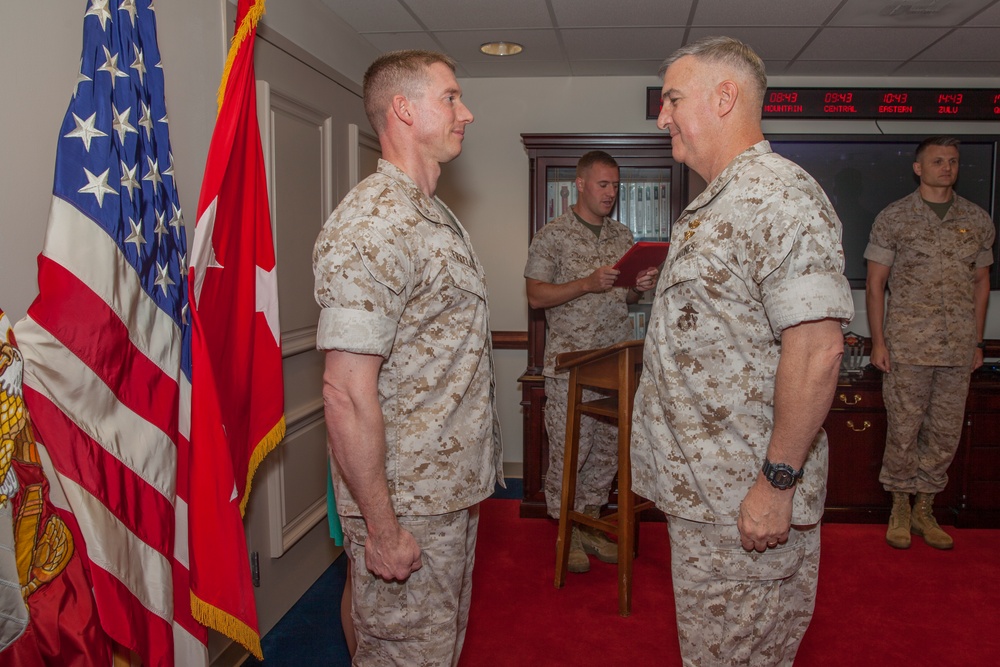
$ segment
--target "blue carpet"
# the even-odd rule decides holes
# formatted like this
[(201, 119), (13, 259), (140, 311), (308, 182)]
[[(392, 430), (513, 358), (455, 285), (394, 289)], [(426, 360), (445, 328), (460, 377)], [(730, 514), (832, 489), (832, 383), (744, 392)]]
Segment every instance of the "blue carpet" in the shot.
[[(247, 667), (286, 667), (349, 667), (351, 663), (340, 619), (340, 602), (345, 584), (348, 558), (342, 553), (269, 632), (262, 639), (263, 663), (251, 656), (242, 664)], [(519, 499), (523, 496), (523, 481), (519, 478), (506, 478), (507, 489), (497, 486), (492, 498)]]
[(348, 667), (351, 663), (340, 619), (340, 602), (344, 588), (348, 560), (343, 552), (268, 633), (262, 639), (263, 663), (251, 656), (243, 665), (253, 667), (264, 665), (271, 667), (295, 666), (308, 667)]

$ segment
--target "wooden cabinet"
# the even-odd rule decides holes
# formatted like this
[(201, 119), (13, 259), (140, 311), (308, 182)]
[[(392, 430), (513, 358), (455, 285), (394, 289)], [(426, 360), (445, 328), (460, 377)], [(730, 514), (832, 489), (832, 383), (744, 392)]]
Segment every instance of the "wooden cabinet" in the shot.
[(954, 477), (960, 475), (960, 490), (955, 506), (955, 524), (960, 527), (1000, 527), (1000, 370), (992, 367), (975, 373), (967, 405), (963, 442), (949, 475), (949, 487), (954, 483)]
[[(891, 498), (878, 479), (884, 454), (887, 419), (881, 391), (881, 372), (869, 367), (861, 377), (841, 380), (835, 393), (831, 409), (824, 423), (829, 442), (829, 472), (824, 520), (830, 522), (885, 523), (889, 517)], [(941, 524), (953, 524), (956, 520), (956, 509), (960, 503), (962, 481), (960, 472), (965, 448), (964, 437), (950, 472), (948, 486), (935, 498), (935, 516)]]
[[(661, 133), (636, 135), (614, 134), (590, 135), (566, 134), (522, 134), (522, 140), (529, 157), (529, 240), (546, 223), (574, 202), (575, 190), (573, 183), (576, 163), (583, 154), (592, 150), (602, 150), (613, 156), (620, 166), (621, 184), (618, 208), (611, 216), (631, 228), (636, 239), (669, 240), (670, 226), (688, 202), (688, 170), (672, 160), (669, 136)], [(544, 379), (542, 375), (545, 339), (544, 311), (529, 308), (528, 329), (528, 366), (521, 377), (524, 438), (523, 467), (524, 496), (520, 511), (522, 517), (546, 517), (543, 485), (548, 459), (548, 441), (544, 425)]]
[[(825, 520), (835, 522), (864, 522), (883, 523), (888, 520), (891, 498), (878, 481), (885, 444), (887, 421), (881, 394), (881, 373), (869, 368), (861, 378), (842, 380), (836, 391), (831, 410), (824, 424), (829, 439), (830, 465)], [(957, 452), (948, 473), (949, 479), (946, 487), (935, 499), (935, 516), (941, 524), (953, 524), (960, 527), (1000, 527), (1000, 371), (988, 366), (974, 374), (971, 381), (962, 435)], [(995, 354), (1000, 342), (989, 340), (987, 354)]]
[(829, 442), (829, 469), (826, 504), (826, 520), (845, 521), (874, 521), (882, 518), (881, 512), (886, 506), (886, 495), (878, 479), (886, 429), (886, 416), (882, 400), (880, 384), (875, 374), (871, 373), (863, 379), (838, 385), (831, 410), (824, 424)]

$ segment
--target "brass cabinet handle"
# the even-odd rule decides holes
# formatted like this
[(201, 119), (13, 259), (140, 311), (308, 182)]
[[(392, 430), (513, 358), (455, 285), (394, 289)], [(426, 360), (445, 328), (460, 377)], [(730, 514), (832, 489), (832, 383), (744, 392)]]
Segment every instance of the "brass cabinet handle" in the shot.
[(847, 427), (856, 432), (863, 432), (867, 430), (871, 426), (871, 422), (867, 420), (863, 421), (861, 428), (856, 428), (852, 420), (848, 420), (846, 423)]
[(845, 405), (855, 405), (859, 403), (862, 399), (861, 395), (857, 394), (853, 394), (853, 401), (848, 402), (848, 398), (843, 392), (837, 396)]

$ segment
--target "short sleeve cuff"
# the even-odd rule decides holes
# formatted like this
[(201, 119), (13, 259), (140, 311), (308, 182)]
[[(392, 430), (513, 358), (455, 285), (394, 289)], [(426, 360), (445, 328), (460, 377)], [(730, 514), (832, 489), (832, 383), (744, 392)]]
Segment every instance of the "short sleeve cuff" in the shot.
[(807, 274), (781, 284), (779, 288), (768, 293), (765, 299), (765, 305), (773, 332), (777, 335), (785, 329), (804, 322), (826, 319), (837, 319), (843, 322), (850, 321), (854, 316), (854, 303), (847, 277), (841, 274), (820, 273)]
[(894, 259), (894, 252), (876, 245), (869, 243), (864, 253), (864, 258), (885, 266), (892, 266)]
[(388, 359), (396, 335), (397, 323), (380, 314), (335, 307), (321, 309), (317, 331), (317, 349), (328, 350), (332, 349), (361, 354), (374, 354)]
[(993, 263), (993, 252), (989, 249), (982, 249), (977, 256), (976, 261), (976, 267), (981, 268), (989, 266)]
[(554, 268), (550, 262), (531, 257), (530, 255), (525, 267), (523, 277), (527, 279), (538, 280), (544, 282), (551, 283), (554, 275)]

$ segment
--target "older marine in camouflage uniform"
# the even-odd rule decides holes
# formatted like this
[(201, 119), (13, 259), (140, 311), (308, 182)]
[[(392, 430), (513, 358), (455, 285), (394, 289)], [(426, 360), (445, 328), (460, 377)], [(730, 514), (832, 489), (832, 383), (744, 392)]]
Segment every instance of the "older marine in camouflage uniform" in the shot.
[[(841, 325), (853, 316), (853, 300), (843, 272), (841, 225), (828, 198), (813, 179), (798, 166), (773, 152), (759, 131), (760, 97), (763, 93), (763, 65), (745, 44), (724, 37), (703, 39), (675, 53), (664, 65), (664, 106), (657, 125), (671, 132), (674, 155), (697, 171), (709, 183), (673, 226), (671, 249), (656, 288), (633, 415), (632, 458), (633, 491), (654, 501), (668, 515), (673, 583), (683, 665), (791, 665), (814, 609), (818, 571), (820, 532), (828, 464), (826, 436), (820, 426), (832, 400), (842, 348)], [(781, 479), (763, 472), (766, 461), (801, 473)]]
[[(879, 480), (893, 496), (893, 514), (887, 534), (887, 542), (898, 549), (910, 546), (910, 532), (923, 536), (929, 545), (946, 550), (954, 545), (952, 540), (937, 524), (931, 512), (933, 496), (944, 489), (948, 480), (947, 472), (959, 444), (971, 371), (982, 363), (982, 352), (976, 349), (981, 340), (989, 291), (987, 267), (993, 263), (994, 224), (985, 210), (951, 191), (958, 169), (957, 140), (932, 138), (917, 155), (922, 170), (920, 189), (886, 207), (875, 220), (864, 256), (869, 260), (869, 316), (873, 337), (872, 362), (882, 368), (887, 350), (888, 372), (883, 377), (883, 394), (888, 420), (886, 446)], [(935, 185), (942, 190), (943, 218), (921, 195)], [(924, 157), (953, 159), (953, 164), (941, 164), (943, 180), (933, 181), (935, 162)], [(881, 316), (886, 282), (890, 291), (883, 330)], [(910, 496), (916, 494), (916, 508), (910, 510)]]
[(732, 664), (756, 664), (749, 656), (781, 656), (788, 638), (755, 637), (745, 615), (773, 594), (783, 603), (771, 611), (792, 638), (801, 639), (812, 615), (819, 555), (819, 522), (823, 513), (827, 472), (827, 440), (824, 431), (817, 432), (793, 500), (792, 529), (787, 543), (759, 554), (742, 550), (735, 526), (740, 506), (763, 463), (774, 424), (774, 396), (782, 330), (805, 321), (832, 318), (850, 320), (854, 306), (843, 271), (839, 221), (828, 199), (812, 178), (794, 164), (771, 152), (767, 142), (761, 142), (737, 157), (687, 208), (674, 227), (673, 243), (657, 289), (644, 354), (644, 367), (635, 400), (632, 447), (633, 489), (668, 514), (679, 630), (682, 644), (709, 642), (708, 651), (732, 656)]

